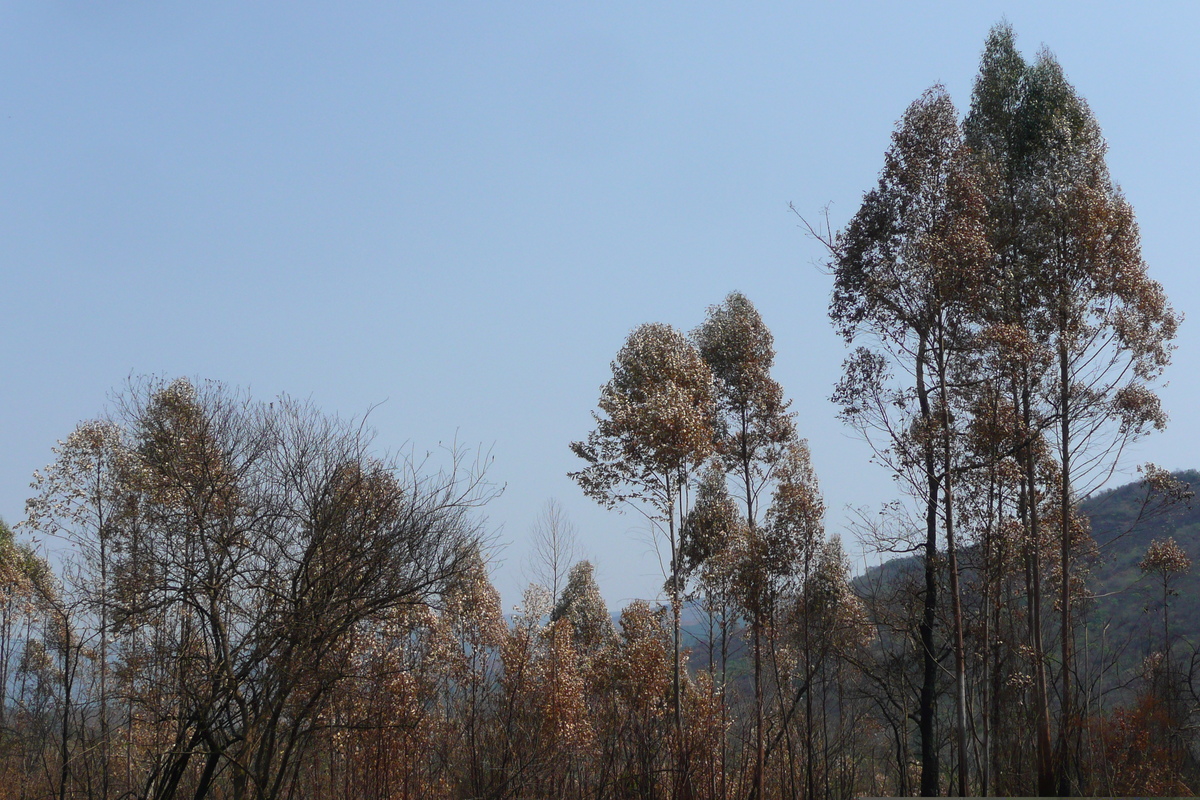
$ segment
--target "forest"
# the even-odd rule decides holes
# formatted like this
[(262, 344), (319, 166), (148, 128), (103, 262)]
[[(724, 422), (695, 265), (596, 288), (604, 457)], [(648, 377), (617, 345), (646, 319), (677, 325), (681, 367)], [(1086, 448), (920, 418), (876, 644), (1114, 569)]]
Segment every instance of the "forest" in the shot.
[[(991, 31), (964, 117), (939, 85), (919, 96), (897, 123), (876, 184), (844, 229), (796, 215), (828, 254), (831, 323), (851, 352), (831, 394), (846, 427), (865, 440), (899, 492), (833, 536), (802, 427), (773, 371), (774, 338), (751, 300), (735, 290), (709, 309), (692, 332), (653, 322), (634, 328), (613, 360), (570, 477), (592, 501), (645, 520), (666, 557), (661, 600), (607, 609), (590, 562), (574, 558), (569, 521), (550, 505), (536, 530), (540, 577), (509, 615), (489, 577), (489, 540), (477, 513), (495, 493), (483, 458), (455, 450), (448, 467), (376, 453), (366, 420), (335, 417), (285, 395), (267, 403), (217, 381), (132, 377), (103, 416), (79, 424), (34, 478), (24, 521), (0, 529), (0, 798), (233, 798), (666, 798), (715, 800), (876, 796), (1190, 795), (1200, 788), (1200, 632), (1189, 548), (1200, 543), (1189, 483), (1198, 477), (1144, 464), (1141, 483), (1108, 490), (1130, 444), (1167, 425), (1157, 393), (1181, 319), (1144, 263), (1134, 211), (1109, 173), (1100, 125), (1048, 51), (1026, 62), (1003, 24)], [(852, 576), (840, 535), (856, 537), (880, 554), (882, 565)]]

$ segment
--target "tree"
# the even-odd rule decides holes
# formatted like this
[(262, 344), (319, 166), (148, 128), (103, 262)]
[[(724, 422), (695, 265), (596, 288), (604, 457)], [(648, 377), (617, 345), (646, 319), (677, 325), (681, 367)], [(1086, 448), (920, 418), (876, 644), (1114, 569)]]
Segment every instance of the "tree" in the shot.
[(4, 736), (9, 726), (9, 704), (12, 688), (11, 679), (15, 671), (14, 659), (18, 652), (18, 627), (22, 621), (29, 618), (39, 597), (53, 595), (53, 581), (49, 563), (38, 554), (31, 545), (17, 541), (11, 528), (0, 518), (0, 736)]
[(65, 540), (77, 551), (94, 577), (82, 589), (85, 601), (95, 618), (99, 644), (96, 658), (99, 670), (99, 692), (97, 717), (99, 730), (100, 797), (107, 799), (110, 792), (109, 677), (110, 597), (113, 537), (131, 514), (129, 481), (132, 466), (121, 428), (111, 421), (94, 420), (81, 423), (54, 451), (57, 460), (35, 476), (33, 487), (37, 494), (26, 503), (27, 526), (44, 534)]
[(549, 589), (553, 603), (557, 601), (568, 571), (580, 555), (575, 527), (568, 518), (560, 503), (554, 499), (549, 499), (545, 504), (530, 530), (531, 550), (528, 563), (534, 580)]
[[(780, 710), (784, 714), (780, 735), (786, 733), (788, 721), (801, 695), (805, 701), (805, 748), (807, 797), (815, 797), (813, 733), (812, 685), (815, 672), (822, 659), (813, 657), (817, 648), (812, 633), (815, 612), (809, 596), (815, 585), (813, 568), (824, 536), (823, 519), (825, 510), (806, 442), (793, 438), (780, 458), (778, 478), (767, 515), (767, 523), (761, 537), (763, 544), (754, 571), (760, 584), (756, 606), (766, 605), (772, 608), (789, 594), (798, 598), (793, 621), (799, 630), (796, 635), (804, 667), (794, 699)], [(763, 760), (768, 755), (760, 744)], [(793, 587), (781, 586), (789, 580)]]
[(437, 632), (445, 729), (451, 737), (444, 745), (443, 760), (448, 763), (463, 762), (454, 776), (457, 790), (465, 796), (484, 796), (495, 793), (505, 780), (504, 771), (496, 768), (487, 740), (488, 717), (496, 675), (500, 670), (500, 648), (506, 634), (499, 594), (489, 580), (486, 565), (478, 547), (466, 545), (461, 553), (462, 567), (448, 582), (442, 597), (443, 612), (440, 616)]
[[(986, 240), (983, 198), (950, 98), (940, 86), (931, 89), (909, 107), (893, 135), (877, 189), (866, 194), (861, 207), (844, 231), (827, 243), (833, 253), (835, 284), (829, 315), (848, 343), (864, 338), (876, 341), (879, 351), (860, 347), (848, 361), (833, 399), (842, 405), (844, 420), (855, 426), (923, 503), (925, 520), (925, 594), (921, 633), (924, 677), (917, 712), (922, 744), (922, 795), (938, 794), (938, 767), (934, 731), (937, 660), (934, 636), (937, 606), (937, 536), (940, 516), (945, 526), (954, 612), (957, 731), (960, 793), (966, 794), (966, 706), (960, 598), (951, 483), (955, 468), (955, 392), (960, 379), (991, 253)], [(891, 384), (893, 370), (905, 376), (899, 385)]]
[(679, 662), (683, 575), (679, 536), (682, 519), (686, 516), (685, 492), (692, 472), (708, 458), (713, 448), (715, 399), (712, 373), (698, 351), (674, 328), (661, 324), (645, 324), (633, 330), (612, 364), (613, 377), (601, 389), (598, 413), (592, 412), (597, 425), (585, 441), (571, 443), (571, 450), (588, 464), (584, 469), (570, 474), (587, 495), (609, 508), (632, 503), (658, 529), (666, 522), (670, 561), (668, 588), (672, 604), (674, 653), (673, 702), (677, 737), (682, 741), (681, 684)]
[(729, 721), (728, 680), (729, 644), (738, 620), (736, 589), (743, 555), (747, 552), (748, 528), (737, 503), (729, 496), (725, 466), (715, 458), (703, 472), (696, 493), (696, 497), (681, 529), (681, 559), (686, 576), (697, 576), (708, 621), (708, 660), (713, 679), (708, 684), (714, 696), (711, 700), (719, 704), (720, 754), (714, 757), (719, 767), (721, 796), (726, 797), (727, 787), (728, 725)]
[(611, 643), (615, 635), (613, 623), (594, 578), (594, 568), (589, 561), (580, 561), (571, 568), (565, 587), (550, 615), (551, 621), (566, 620), (570, 625), (576, 650), (585, 655), (593, 655)]
[(1034, 63), (1026, 66), (1016, 50), (1011, 28), (1001, 24), (990, 34), (965, 129), (986, 180), (990, 240), (999, 268), (993, 320), (1021, 333), (1033, 353), (1019, 389), (1025, 409), (1029, 425), (1053, 425), (1059, 466), (1058, 503), (1062, 706), (1059, 730), (1058, 790), (1071, 791), (1069, 755), (1072, 746), (1074, 625), (1072, 617), (1073, 554), (1080, 544), (1073, 534), (1074, 505), (1109, 479), (1126, 444), (1153, 429), (1162, 429), (1166, 420), (1151, 386), (1168, 364), (1178, 320), (1159, 284), (1148, 277), (1132, 209), (1110, 178), (1105, 162), (1106, 146), (1095, 119), (1050, 53), (1044, 50)]
[[(719, 413), (717, 454), (727, 470), (736, 475), (741, 484), (746, 523), (751, 537), (755, 536), (758, 525), (759, 496), (772, 479), (773, 473), (796, 429), (781, 387), (769, 374), (774, 361), (773, 338), (754, 305), (741, 293), (731, 292), (721, 305), (710, 307), (704, 324), (693, 333), (693, 339), (717, 381)], [(756, 723), (755, 729), (756, 751), (754, 794), (761, 797), (764, 762), (764, 735), (761, 643), (764, 623), (761, 604), (753, 602), (751, 620), (753, 646)]]
[[(147, 650), (147, 661), (130, 661), (130, 690), (165, 745), (148, 755), (139, 796), (165, 798), (187, 791), (201, 797), (222, 782), (233, 797), (271, 799), (287, 794), (319, 726), (318, 710), (351, 679), (353, 638), (404, 606), (430, 601), (464, 570), (466, 556), (480, 539), (469, 512), (489, 495), (480, 477), (451, 472), (426, 477), (417, 463), (382, 460), (370, 453), (371, 432), (359, 421), (333, 419), (288, 398), (261, 405), (219, 384), (150, 380), (135, 383), (116, 400), (118, 414), (106, 424), (120, 429), (111, 442), (125, 467), (116, 474), (125, 513), (71, 529), (85, 551), (104, 542), (111, 557), (105, 603), (115, 634), (137, 633)], [(92, 470), (50, 470), (42, 497), (90, 496)], [(63, 513), (40, 514), (35, 502), (31, 526), (63, 525)]]
[(704, 324), (692, 334), (696, 345), (716, 380), (719, 411), (717, 453), (728, 470), (736, 475), (741, 484), (746, 521), (752, 529), (757, 526), (759, 497), (772, 478), (772, 473), (796, 429), (781, 387), (769, 374), (774, 362), (773, 337), (753, 304), (741, 293), (731, 292), (721, 305), (710, 307)]
[(1141, 571), (1145, 574), (1153, 574), (1161, 585), (1162, 594), (1163, 638), (1163, 658), (1169, 660), (1170, 647), (1168, 609), (1168, 600), (1173, 591), (1169, 585), (1175, 577), (1190, 571), (1192, 564), (1185, 551), (1177, 545), (1173, 537), (1162, 539), (1154, 539), (1139, 565)]

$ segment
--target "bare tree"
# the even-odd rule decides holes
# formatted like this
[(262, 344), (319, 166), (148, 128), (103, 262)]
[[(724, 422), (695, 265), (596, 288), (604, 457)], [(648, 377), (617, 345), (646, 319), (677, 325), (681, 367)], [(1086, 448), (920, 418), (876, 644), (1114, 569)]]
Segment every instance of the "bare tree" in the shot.
[[(131, 679), (144, 701), (143, 712), (166, 741), (144, 757), (141, 788), (129, 787), (139, 797), (168, 798), (185, 791), (200, 798), (222, 785), (231, 797), (271, 800), (288, 794), (319, 724), (319, 710), (351, 677), (354, 637), (402, 607), (430, 602), (465, 568), (481, 537), (470, 511), (491, 495), (479, 472), (465, 475), (457, 453), (452, 470), (428, 476), (420, 463), (378, 457), (370, 451), (372, 433), (361, 421), (332, 418), (287, 397), (264, 405), (220, 384), (145, 379), (118, 396), (112, 447), (120, 449), (122, 516), (88, 516), (71, 530), (85, 553), (106, 546), (110, 561), (82, 560), (83, 566), (106, 571), (104, 610), (111, 615), (114, 634), (136, 632), (151, 649)], [(59, 470), (60, 481), (44, 497), (87, 495), (94, 471)], [(30, 519), (43, 527), (66, 518), (52, 513)]]
[(581, 556), (575, 525), (570, 521), (560, 503), (555, 498), (548, 499), (530, 529), (530, 551), (527, 562), (528, 569), (534, 581), (550, 591), (553, 604), (557, 603), (568, 572)]

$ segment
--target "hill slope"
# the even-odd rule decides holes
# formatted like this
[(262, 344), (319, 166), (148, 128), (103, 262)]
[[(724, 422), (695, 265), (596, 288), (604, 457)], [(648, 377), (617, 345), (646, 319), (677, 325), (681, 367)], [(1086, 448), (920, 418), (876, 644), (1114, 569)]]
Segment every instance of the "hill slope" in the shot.
[[(1146, 491), (1140, 484), (1134, 483), (1101, 494), (1083, 503), (1080, 508), (1091, 520), (1093, 537), (1100, 549), (1100, 560), (1093, 568), (1088, 586), (1096, 597), (1096, 606), (1090, 615), (1092, 626), (1108, 624), (1107, 640), (1114, 643), (1127, 643), (1133, 652), (1140, 657), (1161, 648), (1161, 585), (1151, 576), (1144, 575), (1139, 566), (1153, 540), (1172, 537), (1194, 562), (1193, 570), (1173, 580), (1177, 595), (1169, 598), (1172, 636), (1193, 644), (1200, 641), (1200, 502), (1178, 503), (1162, 513), (1138, 520), (1138, 511)], [(1174, 475), (1200, 489), (1200, 472), (1190, 470)]]
[[(1143, 657), (1162, 648), (1161, 585), (1151, 576), (1143, 575), (1139, 565), (1152, 541), (1171, 536), (1195, 563), (1192, 571), (1173, 580), (1175, 594), (1169, 598), (1171, 635), (1176, 655), (1200, 643), (1200, 499), (1145, 513), (1146, 488), (1138, 481), (1094, 496), (1081, 504), (1080, 509), (1089, 519), (1099, 553), (1086, 582), (1096, 601), (1084, 612), (1089, 647), (1097, 658), (1116, 658), (1118, 669), (1108, 671), (1103, 683), (1109, 687), (1136, 672)], [(870, 569), (853, 580), (854, 590), (862, 596), (903, 582), (915, 588), (920, 585), (921, 559), (915, 555), (894, 558)], [(1200, 472), (1191, 469), (1174, 475), (1200, 490)], [(976, 562), (970, 547), (960, 557), (964, 566)], [(943, 599), (948, 603), (945, 574), (941, 579)], [(1050, 603), (1057, 593), (1053, 586), (1047, 585)], [(966, 580), (967, 592), (974, 581)], [(969, 577), (970, 566), (963, 567)]]

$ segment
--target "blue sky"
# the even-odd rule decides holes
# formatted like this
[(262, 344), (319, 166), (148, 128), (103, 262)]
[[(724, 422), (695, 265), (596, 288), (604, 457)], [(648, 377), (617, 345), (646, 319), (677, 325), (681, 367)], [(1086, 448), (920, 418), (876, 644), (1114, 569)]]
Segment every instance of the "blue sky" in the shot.
[[(0, 11), (0, 379), (0, 517), (20, 521), (30, 475), (79, 421), (102, 413), (109, 393), (133, 373), (211, 378), (248, 388), (260, 399), (285, 391), (343, 415), (370, 413), (382, 449), (427, 451), (453, 440), (492, 450), (491, 479), (508, 488), (486, 511), (499, 541), (495, 579), (509, 605), (519, 597), (527, 531), (545, 500), (558, 498), (575, 524), (610, 604), (655, 593), (662, 582), (639, 517), (602, 511), (564, 476), (578, 466), (566, 445), (584, 436), (610, 361), (634, 325), (659, 320), (689, 331), (732, 289), (756, 303), (777, 338), (777, 376), (792, 399), (829, 504), (828, 529), (845, 530), (850, 506), (874, 508), (898, 493), (888, 476), (838, 423), (828, 397), (845, 351), (826, 320), (830, 279), (817, 267), (822, 251), (797, 226), (787, 204), (843, 225), (876, 179), (894, 122), (926, 87), (941, 81), (964, 110), (986, 33), (1006, 17), (1027, 57), (1049, 46), (1096, 114), (1110, 145), (1109, 166), (1138, 213), (1146, 260), (1178, 310), (1191, 317), (1200, 309), (1191, 248), (1197, 217), (1200, 74), (1195, 45), (1200, 9), (1192, 4), (1056, 3), (697, 4), (693, 3), (92, 3), (8, 2)], [(1171, 468), (1198, 467), (1200, 335), (1186, 322), (1164, 394), (1172, 426), (1128, 454), (1126, 472), (1147, 459)]]

